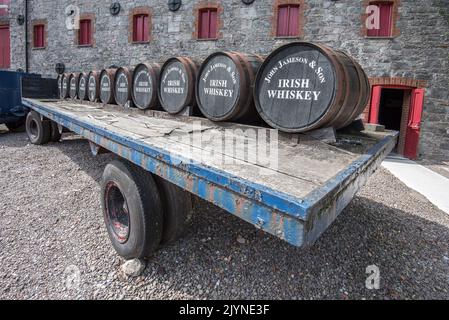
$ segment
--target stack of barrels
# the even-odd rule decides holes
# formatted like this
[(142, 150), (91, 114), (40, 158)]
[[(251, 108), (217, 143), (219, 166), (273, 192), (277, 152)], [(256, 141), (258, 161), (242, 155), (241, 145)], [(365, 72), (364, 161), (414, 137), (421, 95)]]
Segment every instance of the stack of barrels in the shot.
[(201, 115), (213, 121), (231, 121), (251, 124), (256, 119), (262, 119), (268, 125), (285, 132), (300, 133), (325, 127), (344, 128), (360, 116), (368, 102), (370, 94), (370, 87), (367, 76), (359, 64), (347, 54), (320, 44), (305, 42), (295, 42), (280, 47), (265, 58), (258, 55), (235, 52), (216, 52), (202, 61), (188, 57), (179, 57), (171, 58), (162, 65), (155, 63), (142, 63), (133, 68), (124, 67), (107, 69), (85, 73), (64, 74), (59, 77), (58, 84), (61, 99), (77, 99), (143, 109), (162, 109), (171, 114)]

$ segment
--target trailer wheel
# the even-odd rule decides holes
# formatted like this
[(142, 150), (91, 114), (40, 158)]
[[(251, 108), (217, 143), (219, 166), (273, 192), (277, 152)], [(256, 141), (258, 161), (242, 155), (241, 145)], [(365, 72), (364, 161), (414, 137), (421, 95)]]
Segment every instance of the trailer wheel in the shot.
[(58, 125), (56, 122), (52, 121), (51, 122), (51, 128), (50, 141), (53, 142), (58, 142), (61, 140), (61, 136), (62, 136), (60, 132), (59, 131)]
[(27, 116), (25, 125), (27, 134), (29, 139), (32, 144), (38, 145), (42, 145), (48, 143), (50, 139), (51, 134), (51, 130), (50, 121), (45, 121), (47, 120), (42, 121), (40, 115), (34, 111), (30, 111)]
[(159, 188), (164, 212), (164, 217), (163, 232), (161, 244), (164, 245), (174, 242), (183, 236), (186, 232), (191, 222), (193, 213), (192, 198), (191, 194), (185, 191), (173, 184), (159, 177), (155, 176), (155, 180)]
[(157, 185), (152, 176), (142, 169), (127, 162), (121, 161), (114, 161), (106, 166), (102, 180), (101, 200), (104, 219), (109, 236), (113, 246), (119, 255), (127, 259), (142, 258), (148, 257), (158, 248), (162, 238), (163, 222), (163, 215), (162, 204)]

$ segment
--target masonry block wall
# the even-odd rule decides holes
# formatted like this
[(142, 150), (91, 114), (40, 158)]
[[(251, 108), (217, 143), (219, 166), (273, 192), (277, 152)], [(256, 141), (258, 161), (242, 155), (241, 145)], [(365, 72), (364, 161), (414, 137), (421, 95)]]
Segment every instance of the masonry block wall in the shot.
[[(277, 2), (288, 3), (288, 0), (256, 0), (252, 5), (245, 5), (239, 0), (184, 1), (177, 13), (169, 11), (166, 0), (140, 1), (121, 0), (122, 10), (118, 16), (110, 16), (109, 7), (112, 1), (69, 0), (32, 0), (30, 4), (30, 27), (34, 20), (47, 19), (48, 32), (47, 45), (44, 50), (30, 50), (30, 71), (56, 77), (54, 67), (57, 62), (63, 62), (69, 71), (99, 69), (112, 65), (122, 66), (134, 65), (143, 61), (163, 61), (172, 56), (180, 55), (205, 56), (217, 50), (233, 50), (263, 54), (267, 54), (281, 44), (300, 39), (325, 43), (334, 48), (345, 50), (357, 59), (371, 78), (406, 78), (426, 82), (426, 92), (420, 153), (428, 157), (449, 158), (449, 0), (396, 0), (394, 37), (386, 39), (366, 39), (364, 33), (362, 19), (367, 0), (341, 0), (337, 1), (323, 0), (292, 0), (291, 3), (300, 3), (302, 8), (299, 39), (278, 39), (273, 34), (274, 6)], [(95, 15), (95, 44), (91, 47), (78, 47), (75, 43), (76, 32), (66, 30), (64, 9), (70, 4), (76, 4), (81, 10), (81, 14)], [(219, 37), (213, 41), (197, 40), (195, 36), (196, 13), (202, 2), (210, 3), (219, 8)], [(12, 69), (24, 68), (24, 27), (18, 26), (15, 16), (24, 13), (24, 0), (12, 1), (10, 27), (11, 25)], [(129, 40), (129, 14), (135, 7), (151, 7), (151, 40), (147, 43), (132, 44)]]

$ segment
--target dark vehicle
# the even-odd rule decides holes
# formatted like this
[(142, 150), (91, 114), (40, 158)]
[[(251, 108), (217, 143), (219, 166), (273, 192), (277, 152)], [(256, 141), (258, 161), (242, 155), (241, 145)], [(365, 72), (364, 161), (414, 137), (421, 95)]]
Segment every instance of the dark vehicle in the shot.
[(5, 124), (10, 131), (16, 131), (24, 128), (26, 116), (29, 110), (27, 107), (22, 104), (22, 97), (29, 97), (38, 98), (44, 96), (54, 96), (57, 89), (56, 84), (56, 80), (43, 78), (37, 74), (32, 74), (16, 71), (8, 71), (0, 70), (0, 124)]

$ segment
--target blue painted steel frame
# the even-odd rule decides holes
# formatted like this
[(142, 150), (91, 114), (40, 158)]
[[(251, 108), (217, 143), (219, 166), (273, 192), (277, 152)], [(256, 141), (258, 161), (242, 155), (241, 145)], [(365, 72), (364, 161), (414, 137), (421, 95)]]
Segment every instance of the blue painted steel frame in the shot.
[[(323, 186), (313, 192), (304, 199), (299, 199), (219, 170), (210, 167), (203, 163), (197, 163), (182, 157), (175, 157), (168, 152), (128, 137), (118, 135), (105, 129), (75, 119), (51, 109), (42, 102), (37, 103), (24, 99), (24, 104), (35, 111), (104, 148), (179, 186), (237, 216), (263, 230), (299, 247), (304, 245), (313, 243), (325, 230), (315, 230), (307, 223), (324, 199), (332, 197), (338, 189), (344, 188), (361, 168), (369, 166), (378, 156), (394, 146), (395, 135), (387, 137), (381, 141), (371, 150), (357, 160), (346, 169)], [(309, 236), (307, 232), (312, 232), (315, 236)]]

